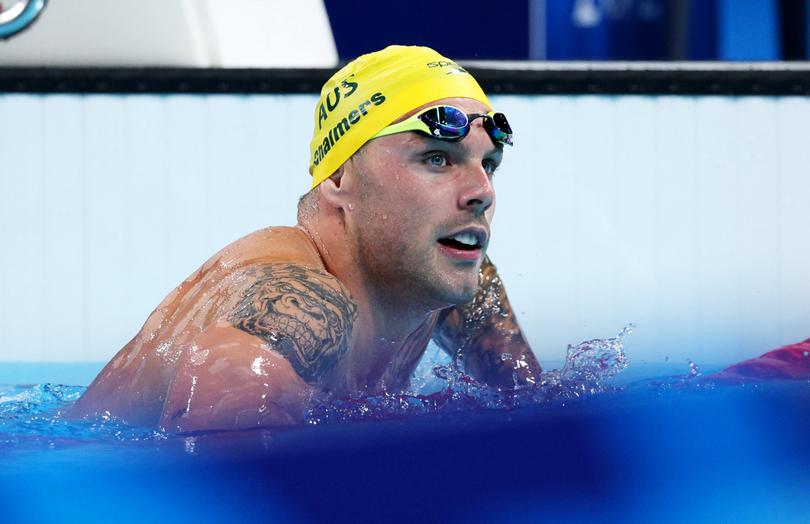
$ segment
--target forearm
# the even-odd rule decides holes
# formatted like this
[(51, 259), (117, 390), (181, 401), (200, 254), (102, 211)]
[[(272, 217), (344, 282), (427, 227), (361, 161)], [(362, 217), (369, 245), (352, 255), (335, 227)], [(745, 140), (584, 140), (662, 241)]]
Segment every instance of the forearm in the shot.
[(715, 374), (709, 376), (709, 378), (718, 379), (734, 382), (743, 382), (747, 380), (779, 379), (784, 380), (804, 379), (810, 376), (810, 338), (805, 341), (781, 347), (764, 354), (759, 357), (737, 363)]
[(522, 332), (496, 267), (486, 258), (481, 269), (478, 292), (472, 302), (444, 311), (439, 321), (436, 339), (446, 350), (459, 355), (465, 371), (475, 378), (497, 386), (527, 385), (534, 382), (541, 368)]

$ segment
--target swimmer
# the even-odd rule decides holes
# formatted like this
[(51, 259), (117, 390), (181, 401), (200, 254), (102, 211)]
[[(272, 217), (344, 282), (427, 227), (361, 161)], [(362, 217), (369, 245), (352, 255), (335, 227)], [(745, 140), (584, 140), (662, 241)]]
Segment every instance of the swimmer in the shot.
[(720, 383), (740, 384), (751, 381), (774, 380), (802, 380), (810, 378), (810, 338), (804, 341), (784, 346), (770, 351), (760, 356), (737, 363), (717, 373), (707, 376), (705, 379)]
[(301, 423), (312, 399), (403, 391), (431, 339), (456, 358), (470, 376), (498, 388), (532, 383), (542, 370), (520, 329), (496, 269), (486, 255), (495, 203), (494, 174), (513, 135), (505, 115), (495, 112), (478, 84), (466, 70), (429, 48), (392, 46), (360, 57), (342, 68), (324, 85), (315, 111), (310, 163), (312, 189), (300, 199), (296, 227), (271, 227), (252, 233), (219, 251), (164, 299), (146, 321), (140, 332), (107, 364), (74, 407), (73, 416), (111, 415), (128, 423), (179, 432), (221, 429), (237, 429)]

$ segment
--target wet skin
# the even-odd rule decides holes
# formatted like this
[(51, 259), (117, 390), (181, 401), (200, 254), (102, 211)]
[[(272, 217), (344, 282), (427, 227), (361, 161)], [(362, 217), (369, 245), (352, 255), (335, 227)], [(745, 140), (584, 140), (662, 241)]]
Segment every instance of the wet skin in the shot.
[[(489, 238), (491, 221), (494, 213), (495, 193), (492, 177), (503, 156), (501, 147), (494, 144), (483, 129), (482, 119), (473, 122), (473, 131), (463, 140), (454, 142), (430, 138), (416, 133), (402, 133), (376, 139), (348, 163), (347, 170), (353, 170), (364, 181), (348, 196), (345, 217), (348, 235), (355, 243), (356, 262), (361, 274), (371, 275), (373, 291), (380, 290), (399, 302), (408, 301), (415, 308), (438, 309), (471, 300), (477, 288), (478, 273)], [(452, 250), (438, 240), (463, 231), (480, 235), (482, 244), (479, 249), (467, 251)], [(456, 99), (448, 101), (470, 113), (487, 111), (478, 101)]]
[[(464, 141), (446, 142), (407, 132), (372, 140), (322, 185), (314, 217), (295, 228), (271, 228), (254, 233), (221, 250), (163, 301), (137, 336), (112, 359), (75, 407), (75, 416), (95, 415), (107, 411), (130, 423), (160, 427), (173, 431), (248, 428), (301, 422), (312, 396), (346, 395), (359, 392), (402, 391), (431, 338), (448, 351), (459, 356), (468, 373), (495, 386), (531, 382), (540, 368), (521, 332), (496, 270), (485, 256), (495, 199), (492, 175), (504, 152), (489, 139), (479, 118)], [(458, 233), (474, 234), (481, 244), (475, 249), (460, 249), (447, 238)], [(470, 113), (487, 111), (481, 103), (465, 99), (444, 100)], [(514, 358), (508, 362), (500, 357), (508, 351)]]

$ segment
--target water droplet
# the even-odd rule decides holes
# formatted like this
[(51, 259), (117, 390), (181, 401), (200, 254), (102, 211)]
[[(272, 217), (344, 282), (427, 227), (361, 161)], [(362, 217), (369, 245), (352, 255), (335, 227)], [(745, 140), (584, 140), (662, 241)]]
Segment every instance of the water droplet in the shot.
[(689, 362), (689, 367), (688, 378), (695, 378), (701, 376), (701, 374), (698, 367), (696, 363), (690, 359), (687, 359), (688, 364)]
[(184, 449), (186, 453), (193, 454), (195, 453), (196, 443), (196, 437), (186, 437), (184, 440)]
[(252, 361), (250, 368), (253, 373), (260, 376), (264, 374), (263, 372), (264, 358), (263, 356), (258, 356)]

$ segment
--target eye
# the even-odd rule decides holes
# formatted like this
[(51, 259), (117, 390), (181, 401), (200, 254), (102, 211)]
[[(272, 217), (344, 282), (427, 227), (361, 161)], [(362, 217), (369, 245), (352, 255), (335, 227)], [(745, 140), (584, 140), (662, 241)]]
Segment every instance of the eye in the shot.
[(489, 176), (493, 175), (500, 165), (495, 161), (491, 159), (483, 159), (482, 165), (485, 171)]
[(428, 166), (436, 168), (441, 168), (446, 167), (449, 163), (448, 159), (446, 154), (442, 152), (432, 152), (425, 157), (425, 162)]

